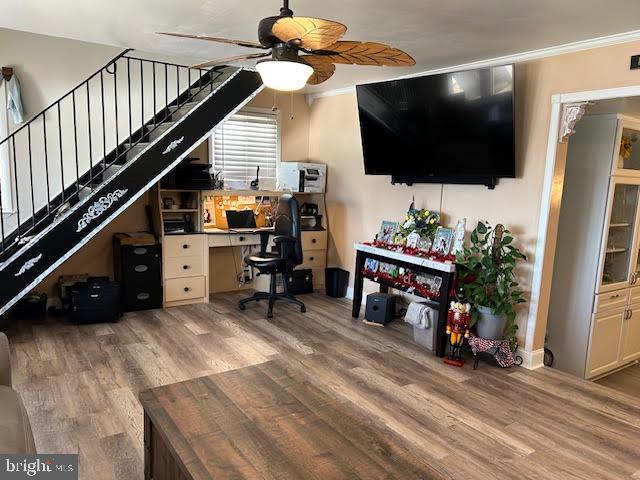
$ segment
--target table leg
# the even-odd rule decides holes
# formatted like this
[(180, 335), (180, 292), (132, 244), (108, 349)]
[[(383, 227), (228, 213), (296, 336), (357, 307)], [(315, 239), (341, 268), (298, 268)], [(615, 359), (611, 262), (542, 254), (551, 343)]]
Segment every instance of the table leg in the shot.
[(385, 293), (385, 294), (389, 292), (389, 287), (386, 285), (380, 284), (379, 289), (380, 293)]
[(436, 335), (436, 355), (444, 358), (446, 349), (446, 337), (445, 333), (449, 303), (449, 298), (448, 296), (451, 285), (453, 274), (447, 273), (442, 276), (442, 281), (440, 293), (438, 323), (438, 329)]
[(358, 251), (356, 257), (355, 269), (354, 276), (354, 285), (352, 313), (352, 317), (358, 318), (361, 309), (362, 297), (364, 278), (362, 271), (364, 267), (366, 256), (363, 252)]
[(152, 471), (152, 454), (153, 456), (151, 441), (151, 432), (152, 426), (151, 421), (145, 411), (144, 414), (144, 476), (145, 480), (151, 480), (153, 476)]

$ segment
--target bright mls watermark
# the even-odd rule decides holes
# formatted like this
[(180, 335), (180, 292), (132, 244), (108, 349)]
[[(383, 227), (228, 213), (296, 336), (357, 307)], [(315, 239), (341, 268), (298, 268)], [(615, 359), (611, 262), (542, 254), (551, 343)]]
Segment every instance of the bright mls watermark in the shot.
[(31, 454), (27, 455), (13, 454), (0, 454), (0, 480), (27, 480), (31, 479), (62, 480), (78, 480), (78, 454)]

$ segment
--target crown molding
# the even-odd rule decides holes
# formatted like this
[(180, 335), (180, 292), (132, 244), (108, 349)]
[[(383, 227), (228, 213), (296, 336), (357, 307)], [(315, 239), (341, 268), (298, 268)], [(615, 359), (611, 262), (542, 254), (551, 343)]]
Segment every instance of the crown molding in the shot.
[[(462, 64), (429, 70), (392, 78), (387, 81), (452, 72), (476, 68), (480, 68), (504, 64), (518, 63), (587, 50), (609, 46), (640, 40), (640, 29), (627, 32), (594, 38), (535, 50)], [(318, 98), (337, 96), (355, 92), (355, 86), (305, 94), (307, 102), (310, 106)]]

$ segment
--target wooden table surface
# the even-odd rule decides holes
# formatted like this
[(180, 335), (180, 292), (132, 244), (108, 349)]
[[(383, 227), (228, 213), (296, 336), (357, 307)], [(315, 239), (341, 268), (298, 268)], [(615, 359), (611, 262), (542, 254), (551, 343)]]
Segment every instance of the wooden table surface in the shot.
[[(383, 429), (371, 427), (365, 416), (358, 415), (349, 402), (340, 402), (306, 381), (298, 372), (279, 359), (261, 364), (143, 391), (140, 399), (154, 432), (158, 432), (182, 472), (169, 478), (206, 479), (372, 479), (376, 478), (429, 479), (443, 478), (418, 457), (389, 441), (391, 435)], [(153, 478), (168, 478), (159, 473)]]

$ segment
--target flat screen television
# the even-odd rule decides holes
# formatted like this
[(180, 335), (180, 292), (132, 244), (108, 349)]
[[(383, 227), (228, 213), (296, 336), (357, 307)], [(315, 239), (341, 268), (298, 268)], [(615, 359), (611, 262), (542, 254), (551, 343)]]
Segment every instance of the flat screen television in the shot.
[(514, 65), (507, 65), (369, 84), (357, 86), (357, 93), (361, 134), (366, 174), (389, 175), (406, 183), (430, 182), (453, 183), (487, 183), (488, 179), (515, 177), (514, 79)]

